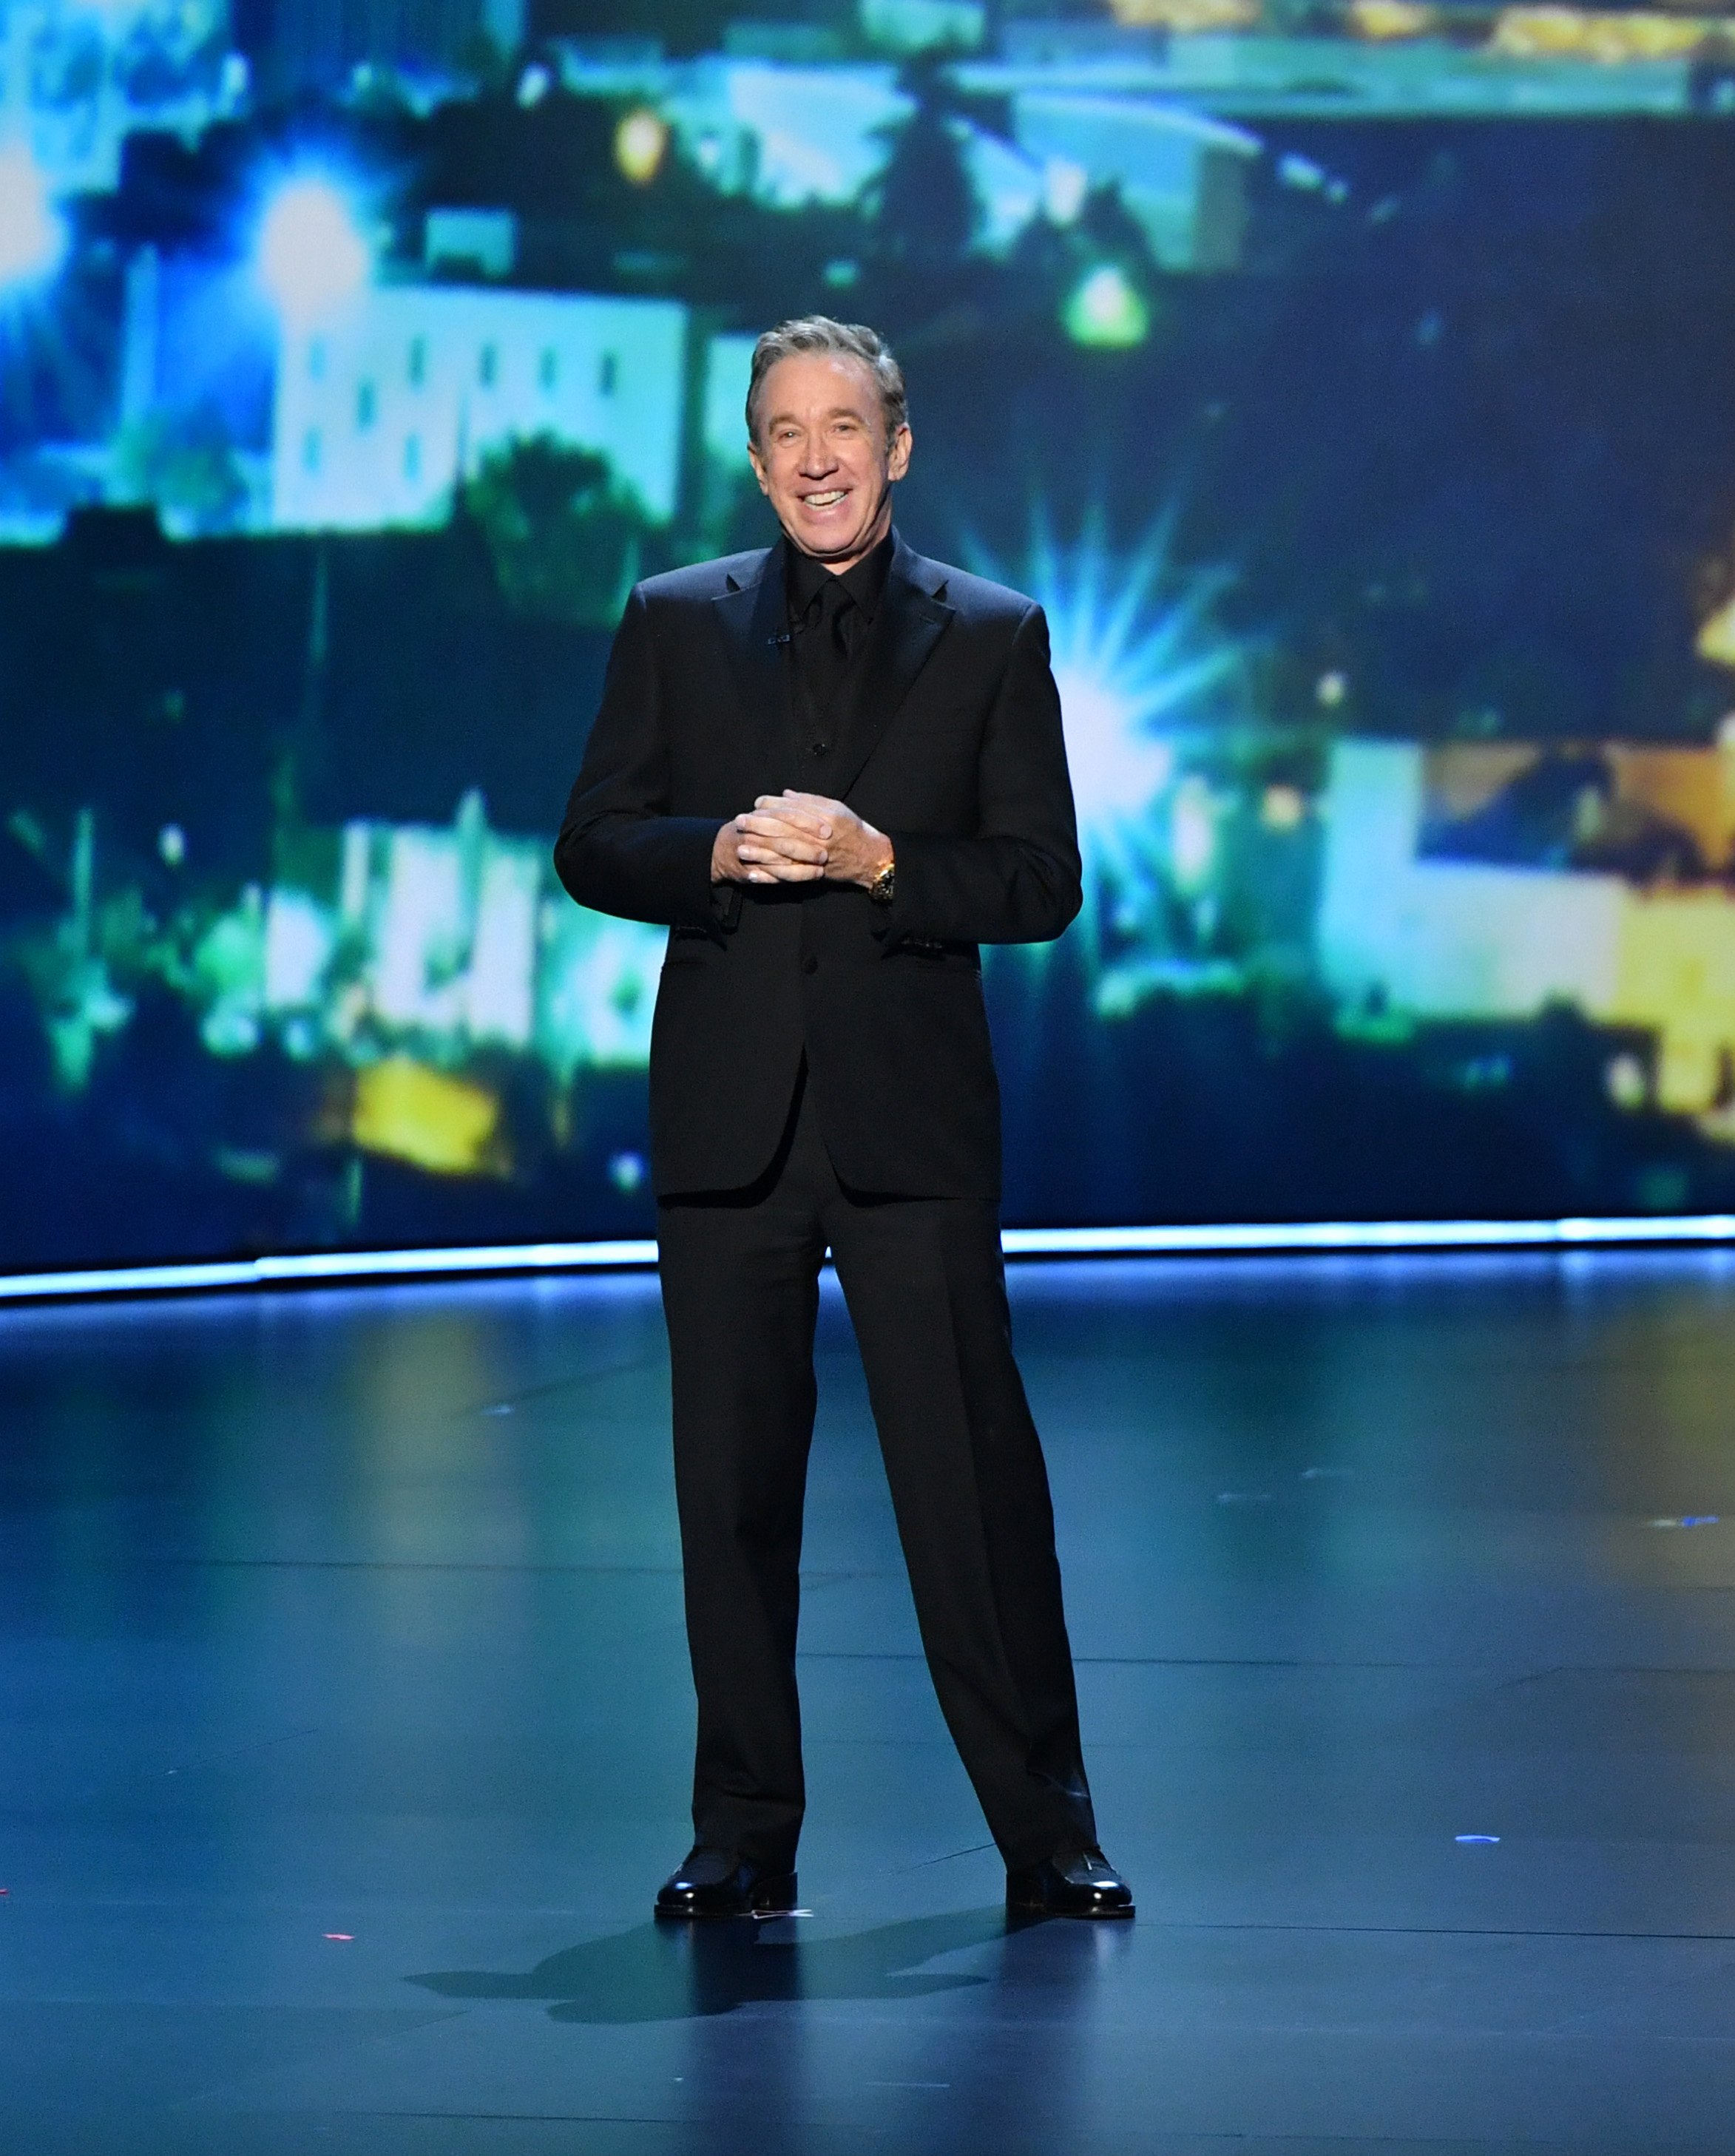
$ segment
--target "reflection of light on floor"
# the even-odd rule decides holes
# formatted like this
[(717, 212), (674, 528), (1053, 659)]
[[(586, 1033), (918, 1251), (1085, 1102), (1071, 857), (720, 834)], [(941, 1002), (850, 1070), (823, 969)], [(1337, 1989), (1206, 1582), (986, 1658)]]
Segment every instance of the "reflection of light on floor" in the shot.
[[(1152, 811), (1176, 777), (1175, 737), (1238, 717), (1245, 675), (1246, 647), (1217, 626), (1215, 606), (1233, 578), (1226, 568), (1180, 569), (1172, 562), (1173, 512), (1166, 512), (1130, 552), (1111, 552), (1101, 514), (1089, 516), (1073, 544), (1058, 546), (1040, 507), (1023, 562), (1003, 565), (982, 547), (971, 546), (972, 567), (1031, 593), (1047, 613), (1084, 860), (1087, 908), (1153, 885), (1174, 832), (1161, 833)], [(1180, 829), (1191, 859), (1202, 840), (1196, 818), (1183, 814)]]

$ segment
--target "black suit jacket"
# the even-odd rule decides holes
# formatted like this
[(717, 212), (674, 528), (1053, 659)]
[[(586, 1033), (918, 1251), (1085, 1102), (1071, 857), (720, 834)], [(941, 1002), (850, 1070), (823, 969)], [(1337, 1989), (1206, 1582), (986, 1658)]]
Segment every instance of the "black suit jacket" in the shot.
[[(610, 659), (604, 693), (554, 854), (558, 874), (575, 900), (600, 911), (671, 927), (651, 1037), (651, 1113), (654, 1180), (661, 1195), (745, 1187), (768, 1168), (780, 1141), (804, 1050), (820, 1126), (842, 1181), (866, 1193), (998, 1199), (1000, 1179), (999, 1102), (981, 990), (978, 943), (1055, 938), (1079, 910), (1080, 866), (1059, 710), (1042, 609), (1017, 593), (919, 557), (898, 542), (868, 642), (832, 716), (830, 752), (812, 758), (797, 730), (781, 545), (656, 577), (633, 590)], [(709, 863), (717, 829), (759, 796), (795, 783), (845, 801), (893, 840), (897, 896), (888, 907), (843, 886), (713, 886)]]

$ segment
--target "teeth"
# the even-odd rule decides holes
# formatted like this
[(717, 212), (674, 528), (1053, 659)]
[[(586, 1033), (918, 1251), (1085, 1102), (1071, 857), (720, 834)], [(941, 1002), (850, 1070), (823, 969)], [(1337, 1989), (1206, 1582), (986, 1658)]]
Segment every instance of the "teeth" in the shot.
[(844, 498), (845, 490), (836, 490), (809, 495), (803, 498), (810, 507), (821, 508), (832, 506)]

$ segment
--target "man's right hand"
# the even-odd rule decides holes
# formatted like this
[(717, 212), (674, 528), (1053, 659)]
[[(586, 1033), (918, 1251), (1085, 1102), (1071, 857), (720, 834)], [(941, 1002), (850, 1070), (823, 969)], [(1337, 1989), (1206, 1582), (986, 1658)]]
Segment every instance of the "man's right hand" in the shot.
[(828, 850), (811, 829), (785, 820), (773, 810), (759, 809), (741, 814), (720, 827), (713, 843), (711, 867), (712, 881), (760, 884), (819, 880), (826, 875)]

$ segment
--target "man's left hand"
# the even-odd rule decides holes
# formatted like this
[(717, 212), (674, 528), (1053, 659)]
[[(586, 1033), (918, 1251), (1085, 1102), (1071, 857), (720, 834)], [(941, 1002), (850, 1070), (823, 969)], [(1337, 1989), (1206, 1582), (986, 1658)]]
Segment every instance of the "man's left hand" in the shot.
[(758, 811), (768, 812), (825, 847), (825, 879), (868, 887), (894, 860), (891, 840), (842, 802), (789, 788), (779, 796), (759, 796), (754, 805)]

